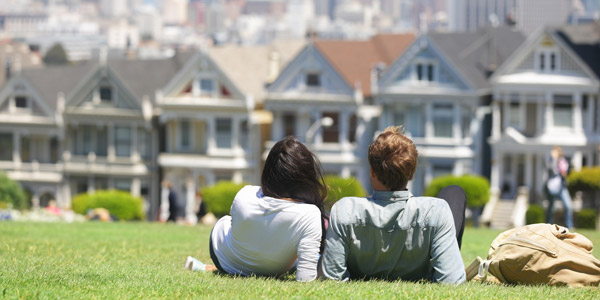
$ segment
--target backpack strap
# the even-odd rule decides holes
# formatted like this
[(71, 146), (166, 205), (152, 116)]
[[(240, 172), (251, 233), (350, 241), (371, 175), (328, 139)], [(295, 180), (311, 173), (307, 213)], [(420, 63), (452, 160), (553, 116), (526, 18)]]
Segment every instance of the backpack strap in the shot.
[(478, 273), (477, 275), (482, 282), (485, 282), (487, 278), (489, 267), (492, 261), (490, 260), (482, 260), (479, 266)]

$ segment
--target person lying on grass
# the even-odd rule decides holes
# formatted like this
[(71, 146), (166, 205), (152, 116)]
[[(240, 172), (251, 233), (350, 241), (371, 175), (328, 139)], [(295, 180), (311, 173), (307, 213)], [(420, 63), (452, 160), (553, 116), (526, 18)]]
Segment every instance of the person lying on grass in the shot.
[[(465, 271), (459, 248), (459, 241), (463, 233), (457, 236), (454, 224), (462, 224), (461, 233), (464, 228), (464, 213), (466, 198), (463, 190), (457, 186), (451, 186), (441, 192), (447, 200), (430, 197), (415, 197), (406, 189), (408, 181), (412, 179), (416, 169), (418, 152), (412, 141), (402, 134), (398, 127), (387, 127), (371, 144), (368, 151), (371, 181), (374, 192), (371, 198), (345, 197), (334, 204), (331, 211), (322, 265), (325, 278), (337, 280), (377, 278), (381, 279), (424, 280), (457, 284), (465, 281)], [(455, 221), (450, 207), (446, 201), (462, 210), (462, 214), (456, 213), (459, 219)]]
[(214, 265), (206, 265), (189, 256), (184, 266), (190, 270), (209, 271), (218, 270), (225, 273), (239, 275), (258, 275), (275, 276), (286, 275), (296, 264), (296, 281), (311, 281), (317, 277), (317, 265), (324, 243), (327, 215), (324, 209), (324, 201), (327, 192), (323, 179), (321, 166), (318, 160), (308, 148), (293, 137), (287, 137), (273, 145), (266, 160), (261, 179), (261, 186), (246, 186), (237, 193), (231, 207), (230, 216), (223, 217), (215, 225), (210, 235), (209, 249)]

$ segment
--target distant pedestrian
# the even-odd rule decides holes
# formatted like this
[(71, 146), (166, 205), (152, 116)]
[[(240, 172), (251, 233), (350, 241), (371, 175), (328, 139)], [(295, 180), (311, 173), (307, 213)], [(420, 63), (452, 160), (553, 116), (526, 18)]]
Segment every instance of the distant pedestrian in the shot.
[(566, 177), (568, 173), (569, 165), (568, 161), (564, 157), (563, 151), (559, 146), (555, 146), (551, 151), (547, 164), (548, 179), (546, 182), (546, 189), (549, 202), (547, 210), (546, 219), (547, 223), (554, 223), (554, 202), (557, 198), (560, 199), (563, 205), (565, 217), (565, 226), (569, 228), (573, 228), (572, 211), (572, 200), (567, 188)]
[(180, 217), (180, 212), (181, 210), (177, 195), (173, 188), (172, 184), (169, 182), (167, 186), (169, 190), (168, 196), (169, 206), (169, 216), (167, 220), (169, 223), (169, 221), (176, 222)]

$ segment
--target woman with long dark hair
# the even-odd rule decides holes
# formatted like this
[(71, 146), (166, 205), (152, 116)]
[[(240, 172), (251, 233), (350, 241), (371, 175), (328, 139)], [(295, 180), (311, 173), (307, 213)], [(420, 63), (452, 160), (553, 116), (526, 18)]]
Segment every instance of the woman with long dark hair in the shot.
[(286, 137), (274, 145), (267, 157), (261, 178), (261, 186), (246, 186), (239, 191), (232, 204), (230, 215), (223, 217), (215, 225), (210, 236), (210, 254), (215, 266), (208, 266), (189, 256), (184, 267), (194, 270), (218, 270), (226, 273), (240, 275), (256, 275), (277, 276), (285, 274), (296, 264), (296, 281), (311, 281), (317, 277), (317, 267), (319, 256), (323, 249), (326, 229), (327, 215), (323, 207), (327, 191), (323, 178), (321, 166), (318, 160), (308, 148), (293, 137)]

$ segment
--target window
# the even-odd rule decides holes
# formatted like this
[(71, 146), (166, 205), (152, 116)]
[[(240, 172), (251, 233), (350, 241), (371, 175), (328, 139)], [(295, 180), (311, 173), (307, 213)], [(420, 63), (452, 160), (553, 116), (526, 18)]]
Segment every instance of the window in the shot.
[(113, 100), (112, 89), (111, 87), (101, 87), (99, 88), (100, 100), (103, 102), (110, 102)]
[(80, 125), (76, 130), (76, 146), (75, 153), (78, 155), (86, 155), (93, 150), (92, 145), (92, 125)]
[(432, 174), (433, 178), (435, 178), (447, 175), (451, 175), (453, 172), (453, 167), (452, 165), (448, 165), (441, 164), (437, 165), (433, 165), (432, 170)]
[(433, 109), (433, 118), (434, 136), (436, 137), (451, 138), (453, 135), (453, 104), (434, 104)]
[[(59, 143), (58, 138), (54, 137), (50, 139), (50, 161), (51, 163), (55, 163), (58, 161), (59, 157)], [(1, 148), (3, 146), (1, 145), (0, 145)]]
[(540, 70), (544, 71), (545, 69), (545, 53), (540, 53), (539, 58), (539, 64)]
[(216, 144), (217, 148), (224, 148), (228, 149), (232, 147), (232, 120), (229, 118), (217, 118), (216, 121)]
[(399, 112), (395, 111), (397, 112), (393, 112), (392, 118), (392, 122), (394, 126), (405, 126), (406, 128), (405, 121), (405, 116), (403, 112)]
[(306, 73), (306, 78), (305, 80), (306, 86), (311, 87), (317, 87), (321, 86), (320, 78), (320, 74), (316, 73), (308, 73), (307, 75)]
[(509, 105), (509, 117), (508, 126), (511, 126), (517, 129), (520, 129), (520, 119), (521, 121), (520, 114), (520, 103), (517, 101), (511, 101)]
[(431, 82), (434, 81), (434, 67), (432, 63), (419, 63), (416, 65), (417, 79), (419, 81), (427, 81)]
[(239, 130), (240, 134), (240, 147), (243, 149), (248, 149), (249, 145), (249, 125), (247, 120), (243, 120), (245, 121), (240, 122), (240, 126)]
[(545, 72), (554, 72), (559, 69), (560, 59), (559, 55), (557, 50), (553, 48), (547, 49), (549, 48), (545, 48), (537, 51), (537, 65), (538, 71)]
[(94, 180), (94, 185), (95, 191), (103, 190), (107, 190), (108, 188), (108, 178), (106, 177), (95, 177)]
[(11, 133), (0, 133), (0, 160), (5, 161), (12, 161), (13, 159), (13, 134)]
[(24, 162), (30, 162), (32, 161), (31, 152), (31, 142), (32, 142), (30, 137), (23, 136), (21, 139), (21, 160)]
[(283, 129), (284, 136), (295, 136), (296, 134), (295, 129), (296, 121), (296, 117), (294, 114), (290, 113), (285, 113), (282, 118), (283, 122)]
[(115, 129), (115, 142), (116, 154), (117, 156), (126, 157), (130, 156), (131, 144), (131, 128), (127, 127), (117, 126)]
[(138, 144), (140, 156), (145, 159), (151, 158), (150, 157), (151, 141), (150, 136), (150, 132), (146, 130), (143, 128), (139, 128), (138, 131)]
[(554, 98), (553, 114), (554, 120), (554, 126), (559, 127), (572, 127), (573, 112), (572, 97), (571, 95), (555, 95)]
[(191, 147), (191, 122), (188, 120), (181, 120), (179, 124), (180, 128), (180, 146), (181, 150), (189, 150)]
[(96, 155), (105, 157), (107, 154), (108, 144), (108, 140), (107, 127), (103, 126), (99, 128), (97, 126), (96, 131), (96, 136), (97, 140), (96, 151)]
[(232, 174), (228, 173), (216, 173), (215, 176), (215, 180), (216, 182), (225, 181), (231, 181), (232, 179)]
[(204, 78), (199, 80), (199, 86), (201, 95), (212, 95), (215, 90), (214, 84), (214, 80)]
[(354, 114), (350, 115), (349, 124), (348, 140), (350, 143), (354, 143), (356, 140), (356, 132), (358, 123), (357, 118), (358, 117)]
[(333, 120), (333, 124), (331, 126), (327, 127), (323, 126), (322, 129), (322, 138), (323, 142), (328, 143), (339, 143), (339, 114), (335, 112), (324, 112), (322, 117), (329, 117)]
[(19, 96), (15, 97), (15, 107), (19, 108), (23, 108), (24, 109), (28, 108), (28, 102), (26, 97), (22, 96)]
[(466, 107), (462, 107), (461, 113), (461, 117), (462, 137), (464, 138), (468, 137), (470, 135), (470, 131), (471, 119), (472, 119), (469, 107), (464, 106)]
[(556, 69), (556, 55), (555, 53), (551, 53), (550, 56), (550, 70), (553, 71)]
[(127, 179), (117, 179), (119, 180), (115, 180), (115, 189), (118, 190), (129, 192), (131, 191), (131, 180)]

